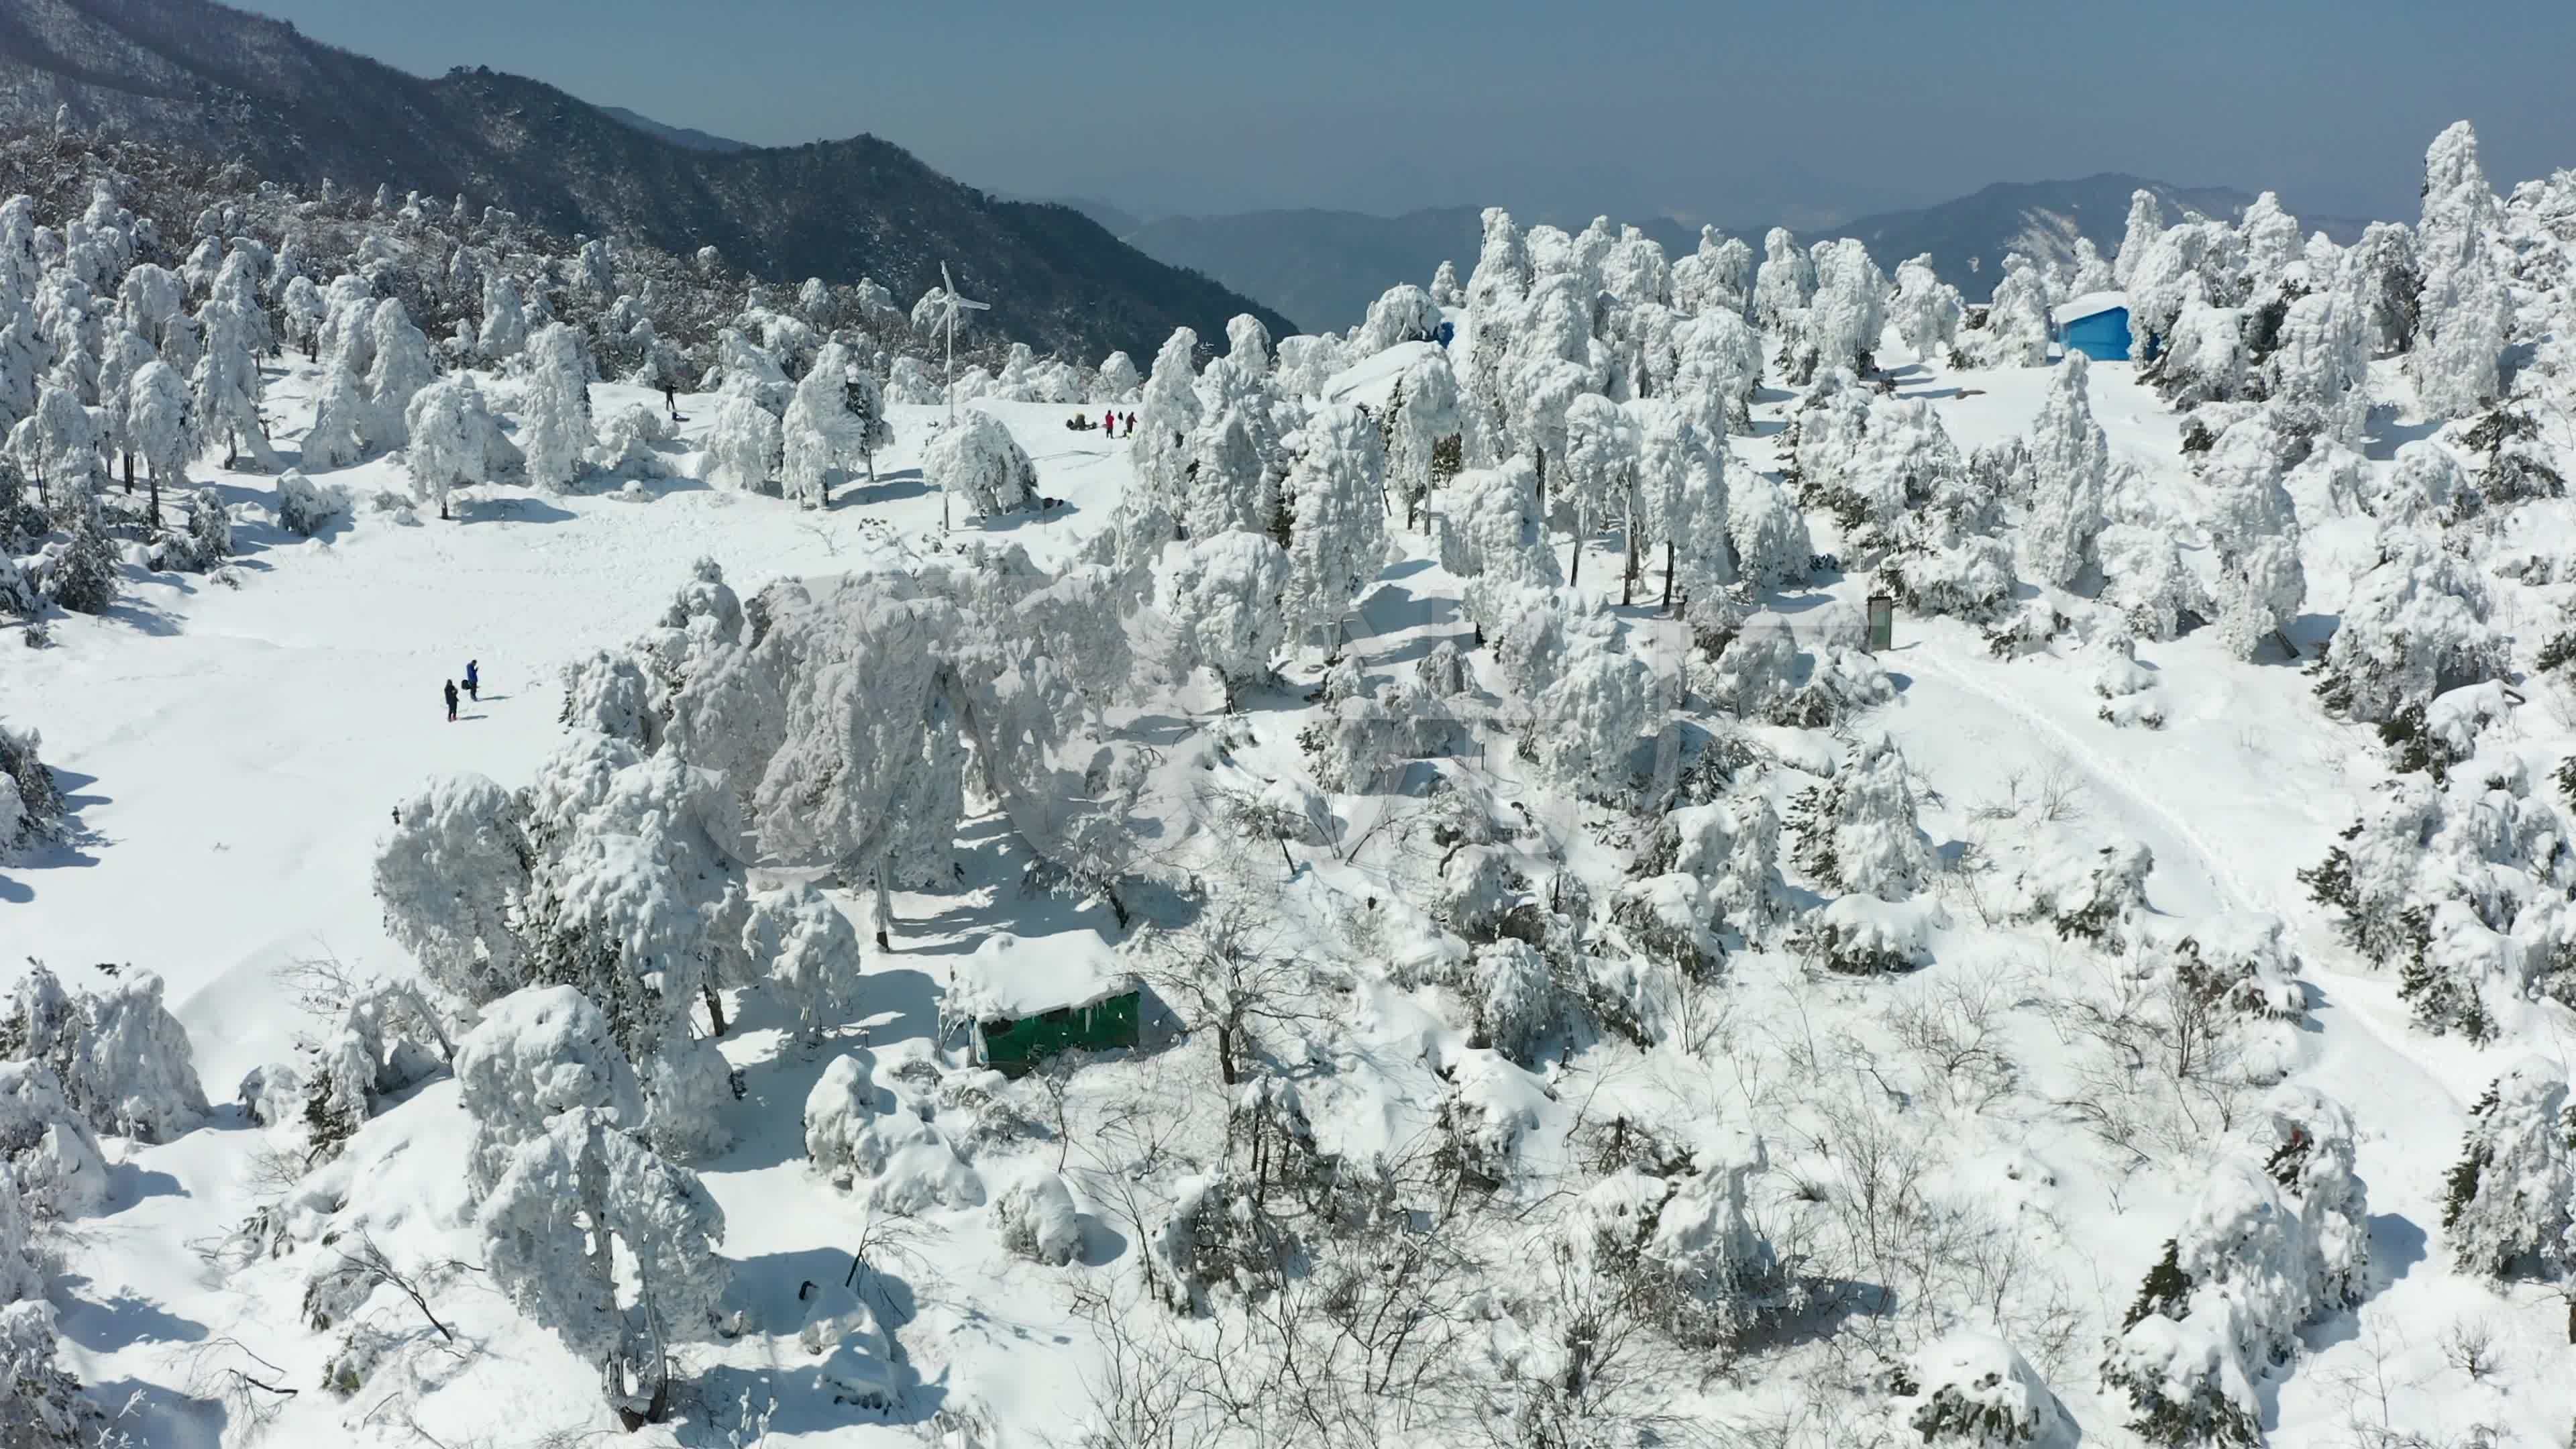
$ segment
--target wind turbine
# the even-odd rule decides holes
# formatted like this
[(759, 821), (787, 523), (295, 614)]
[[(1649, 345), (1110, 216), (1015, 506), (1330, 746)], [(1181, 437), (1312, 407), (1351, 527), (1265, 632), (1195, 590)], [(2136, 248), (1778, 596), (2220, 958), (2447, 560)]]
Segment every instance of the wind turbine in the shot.
[[(956, 289), (947, 264), (944, 260), (941, 264), (943, 284), (941, 315), (945, 333), (945, 350), (944, 373), (948, 424), (953, 427), (955, 420), (954, 393), (954, 336), (961, 312), (990, 310), (989, 304), (963, 298)], [(943, 532), (949, 527), (949, 504), (945, 488), (942, 492), (943, 516)]]

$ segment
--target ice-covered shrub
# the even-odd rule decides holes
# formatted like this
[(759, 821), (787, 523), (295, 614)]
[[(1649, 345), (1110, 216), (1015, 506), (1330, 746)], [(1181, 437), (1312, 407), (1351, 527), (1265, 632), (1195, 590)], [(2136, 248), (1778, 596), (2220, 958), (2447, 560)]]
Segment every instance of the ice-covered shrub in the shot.
[(197, 1125), (209, 1108), (195, 1073), (188, 1033), (163, 1005), (161, 979), (148, 971), (119, 976), (97, 992), (67, 993), (49, 970), (36, 964), (14, 990), (5, 1016), (0, 1016), (0, 1058), (39, 1062), (49, 1067), (74, 1108), (94, 1131), (152, 1142), (167, 1141)]
[(2036, 1370), (2009, 1343), (1988, 1335), (1962, 1331), (1948, 1335), (1916, 1352), (1906, 1377), (1918, 1402), (1907, 1420), (1925, 1446), (1955, 1446), (1959, 1449), (2073, 1449), (2081, 1433)]
[(595, 1111), (624, 1132), (642, 1128), (645, 1112), (642, 1093), (631, 1066), (614, 1041), (606, 1015), (570, 985), (525, 988), (490, 1004), (480, 1025), (460, 1042), (455, 1063), (460, 1103), (476, 1123), (467, 1165), (468, 1179), (478, 1193), (490, 1191), (520, 1145), (542, 1135), (554, 1119), (576, 1111)]
[(2539, 1058), (2526, 1058), (2493, 1082), (2474, 1108), (2459, 1160), (2445, 1181), (2442, 1221), (2454, 1259), (2463, 1269), (2491, 1278), (2564, 1278), (2576, 1265), (2576, 1163), (2576, 1104), (2571, 1104), (2567, 1073)]
[(67, 807), (50, 769), (40, 758), (41, 737), (36, 731), (17, 732), (0, 723), (0, 860), (61, 831)]
[(336, 522), (346, 519), (351, 512), (352, 502), (347, 485), (335, 483), (315, 484), (299, 470), (290, 470), (280, 476), (277, 483), (277, 512), (280, 526), (297, 536), (310, 538), (321, 534)]
[(1064, 1266), (1080, 1251), (1082, 1235), (1074, 1201), (1062, 1177), (1050, 1171), (1034, 1170), (1012, 1182), (993, 1202), (992, 1212), (1004, 1247), (1015, 1254), (1049, 1266)]
[(77, 1111), (53, 1070), (42, 1062), (0, 1061), (0, 1178), (14, 1178), (27, 1210), (38, 1217), (72, 1218), (92, 1213), (104, 1204), (108, 1191), (108, 1172), (93, 1130)]

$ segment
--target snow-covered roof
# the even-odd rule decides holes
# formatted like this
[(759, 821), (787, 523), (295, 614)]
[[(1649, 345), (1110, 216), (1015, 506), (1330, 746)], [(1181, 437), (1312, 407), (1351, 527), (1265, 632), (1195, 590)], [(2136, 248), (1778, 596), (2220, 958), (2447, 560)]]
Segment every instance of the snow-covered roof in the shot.
[(2128, 304), (2125, 291), (2111, 290), (2085, 294), (2072, 299), (2052, 309), (2051, 317), (2054, 324), (2059, 326), (2112, 309), (2125, 309)]
[(1113, 951), (1090, 930), (1077, 930), (1048, 936), (1024, 938), (1007, 932), (993, 934), (957, 966), (953, 983), (954, 1007), (978, 1020), (1016, 1019), (1059, 1008), (1087, 1006), (1136, 988), (1136, 979), (1118, 968)]

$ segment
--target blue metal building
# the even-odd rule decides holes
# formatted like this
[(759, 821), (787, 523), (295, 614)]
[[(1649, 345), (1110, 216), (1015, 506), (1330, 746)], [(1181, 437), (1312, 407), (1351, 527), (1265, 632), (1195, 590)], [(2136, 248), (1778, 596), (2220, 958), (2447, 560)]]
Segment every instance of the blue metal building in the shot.
[(2079, 351), (2096, 361), (2124, 361), (2129, 358), (2132, 341), (2129, 312), (2123, 294), (2097, 293), (2056, 308), (2053, 317), (2062, 347), (2069, 351)]

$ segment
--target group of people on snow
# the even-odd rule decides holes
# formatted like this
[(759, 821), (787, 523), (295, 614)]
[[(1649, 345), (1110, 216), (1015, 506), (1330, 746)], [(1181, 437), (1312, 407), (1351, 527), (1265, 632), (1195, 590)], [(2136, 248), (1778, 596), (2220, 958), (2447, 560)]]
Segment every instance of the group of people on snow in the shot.
[[(479, 661), (469, 660), (463, 674), (463, 692), (466, 698), (479, 703)], [(449, 723), (456, 720), (460, 693), (457, 681), (449, 680), (444, 685), (444, 697)]]

